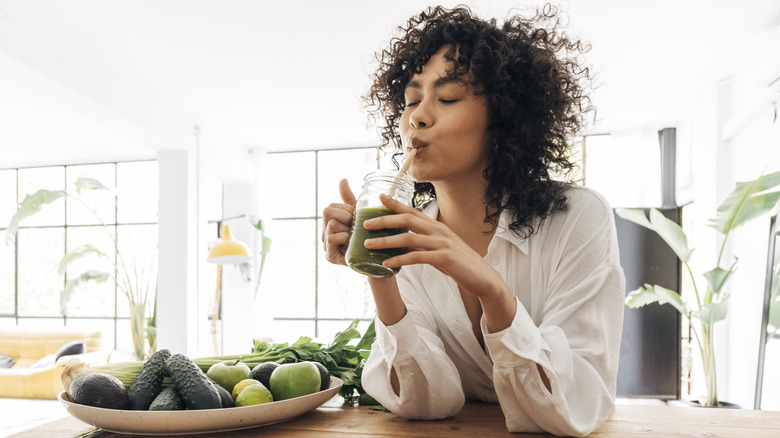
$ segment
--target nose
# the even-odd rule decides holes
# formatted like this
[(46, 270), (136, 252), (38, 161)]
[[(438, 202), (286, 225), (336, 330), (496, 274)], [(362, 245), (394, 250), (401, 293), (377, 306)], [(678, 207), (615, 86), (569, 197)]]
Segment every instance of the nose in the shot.
[(427, 104), (425, 100), (422, 100), (414, 109), (412, 113), (409, 118), (410, 124), (413, 128), (423, 128), (430, 127), (433, 123), (433, 117)]

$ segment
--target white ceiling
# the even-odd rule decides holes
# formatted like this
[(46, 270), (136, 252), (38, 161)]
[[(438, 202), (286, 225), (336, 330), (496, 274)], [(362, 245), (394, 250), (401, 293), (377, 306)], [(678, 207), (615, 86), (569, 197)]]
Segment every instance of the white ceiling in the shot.
[[(117, 159), (152, 156), (159, 145), (150, 143), (118, 126), (117, 116), (96, 115), (95, 107), (86, 111), (86, 99), (106, 113), (127, 113), (134, 121), (159, 134), (175, 125), (186, 130), (196, 125), (248, 147), (280, 150), (377, 144), (377, 135), (365, 116), (360, 98), (367, 88), (373, 53), (387, 42), (398, 24), (430, 3), (416, 0), (368, 1), (132, 0), (0, 0), (0, 168), (8, 166)], [(598, 87), (592, 96), (598, 110), (597, 132), (672, 126), (686, 117), (696, 94), (732, 73), (763, 39), (780, 27), (780, 0), (658, 0), (651, 2), (612, 0), (574, 0), (560, 4), (568, 15), (570, 33), (581, 36), (593, 45), (587, 60), (597, 74)], [(76, 83), (66, 70), (74, 65), (140, 102), (130, 110), (129, 98), (113, 98), (92, 83), (92, 95), (76, 97), (55, 87)], [(490, 0), (469, 2), (475, 11), (501, 19), (512, 6), (541, 4), (537, 1)], [(56, 54), (43, 64), (30, 65), (32, 45)]]

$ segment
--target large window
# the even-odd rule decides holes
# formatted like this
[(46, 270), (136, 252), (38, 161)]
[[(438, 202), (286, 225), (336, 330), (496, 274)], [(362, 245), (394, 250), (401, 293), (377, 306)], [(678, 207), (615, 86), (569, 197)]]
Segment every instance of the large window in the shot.
[(338, 189), (339, 180), (347, 178), (355, 195), (359, 195), (365, 174), (380, 167), (378, 157), (382, 157), (382, 168), (391, 168), (390, 158), (373, 147), (365, 148), (274, 153), (268, 154), (265, 167), (267, 180), (273, 184), (263, 205), (266, 215), (272, 219), (267, 231), (274, 242), (262, 278), (263, 289), (272, 293), (263, 294), (268, 301), (265, 306), (271, 309), (274, 316), (273, 333), (268, 334), (275, 339), (293, 340), (302, 335), (314, 336), (328, 341), (352, 320), (361, 319), (360, 331), (364, 330), (374, 315), (373, 300), (365, 278), (344, 266), (336, 266), (325, 260), (321, 242), (322, 226), (321, 214), (324, 207), (333, 202), (341, 202)]
[[(116, 273), (117, 254), (122, 254), (131, 269), (142, 269), (154, 255), (157, 237), (158, 179), (157, 163), (153, 161), (113, 163), (39, 167), (0, 170), (0, 229), (2, 233), (0, 247), (0, 326), (75, 327), (102, 331), (106, 344), (123, 351), (132, 351), (128, 301), (118, 289), (113, 279), (100, 283), (89, 282), (75, 289), (65, 304), (61, 300), (67, 279), (90, 269)], [(42, 189), (76, 193), (76, 180), (83, 177), (96, 179), (109, 189), (84, 192), (76, 198), (68, 196), (46, 205), (36, 214), (22, 221), (15, 241), (8, 242), (5, 231), (18, 205), (26, 195)], [(73, 263), (64, 274), (57, 271), (65, 253), (85, 245), (91, 245), (109, 256), (107, 261), (95, 255), (87, 255)]]

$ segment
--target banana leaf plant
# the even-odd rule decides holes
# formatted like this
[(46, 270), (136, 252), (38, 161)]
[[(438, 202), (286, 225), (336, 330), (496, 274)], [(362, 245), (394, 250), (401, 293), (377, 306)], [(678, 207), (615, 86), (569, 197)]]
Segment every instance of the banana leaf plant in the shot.
[(713, 324), (726, 318), (728, 310), (729, 293), (724, 286), (737, 267), (736, 257), (724, 267), (722, 258), (730, 232), (739, 226), (772, 210), (780, 198), (780, 191), (769, 191), (780, 184), (780, 172), (775, 172), (747, 182), (738, 182), (735, 188), (717, 209), (715, 218), (710, 220), (710, 226), (723, 236), (714, 268), (702, 274), (698, 282), (689, 264), (693, 249), (689, 247), (688, 238), (680, 226), (655, 209), (649, 210), (649, 218), (642, 209), (617, 209), (616, 213), (621, 217), (653, 231), (663, 239), (683, 264), (692, 282), (695, 299), (684, 299), (678, 292), (656, 285), (646, 284), (628, 294), (625, 303), (633, 309), (652, 303), (670, 304), (686, 318), (695, 335), (701, 356), (705, 378), (706, 396), (701, 402), (703, 406), (719, 406), (716, 375)]
[[(251, 283), (254, 279), (255, 283), (253, 296), (253, 300), (256, 299), (260, 284), (260, 282), (267, 256), (271, 247), (272, 239), (265, 235), (265, 231), (262, 220), (254, 216), (247, 216), (250, 223), (260, 234), (260, 244), (259, 255), (260, 259), (258, 265), (256, 277), (253, 277), (252, 272), (252, 266), (250, 262), (242, 263), (237, 266), (245, 283)], [(240, 217), (246, 217), (242, 215)]]
[[(120, 250), (116, 252), (116, 269), (108, 272), (97, 269), (90, 269), (73, 276), (69, 275), (69, 268), (75, 261), (93, 256), (106, 260), (114, 267), (114, 261), (110, 255), (89, 244), (85, 244), (67, 252), (60, 261), (58, 273), (66, 279), (60, 297), (60, 311), (63, 316), (67, 315), (68, 303), (72, 294), (81, 286), (89, 282), (103, 283), (112, 278), (116, 281), (116, 285), (128, 300), (134, 353), (137, 360), (143, 360), (156, 350), (156, 297), (157, 277), (156, 248), (150, 248), (154, 256), (139, 270), (137, 265), (128, 263)], [(32, 194), (27, 194), (17, 209), (6, 230), (6, 244), (14, 244), (20, 223), (25, 219), (38, 213), (46, 205), (65, 197), (82, 205), (94, 215), (113, 243), (117, 247), (116, 237), (94, 209), (80, 197), (87, 191), (105, 191), (110, 193), (112, 191), (95, 178), (77, 178), (75, 184), (76, 192), (56, 191), (42, 189)], [(147, 340), (150, 348), (147, 353), (145, 346)], [(150, 311), (152, 305), (151, 314), (147, 320), (147, 315)]]

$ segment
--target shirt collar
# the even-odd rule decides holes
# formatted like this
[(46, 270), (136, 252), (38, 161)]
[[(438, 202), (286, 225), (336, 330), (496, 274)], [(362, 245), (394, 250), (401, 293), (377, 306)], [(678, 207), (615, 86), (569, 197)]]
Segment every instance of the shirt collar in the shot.
[[(528, 239), (522, 237), (511, 230), (509, 226), (513, 218), (510, 210), (506, 209), (500, 214), (498, 226), (494, 235), (494, 239), (497, 237), (507, 241), (518, 248), (522, 252), (527, 255), (528, 253)], [(422, 212), (427, 216), (435, 220), (438, 214), (438, 204), (435, 199), (423, 207)]]

